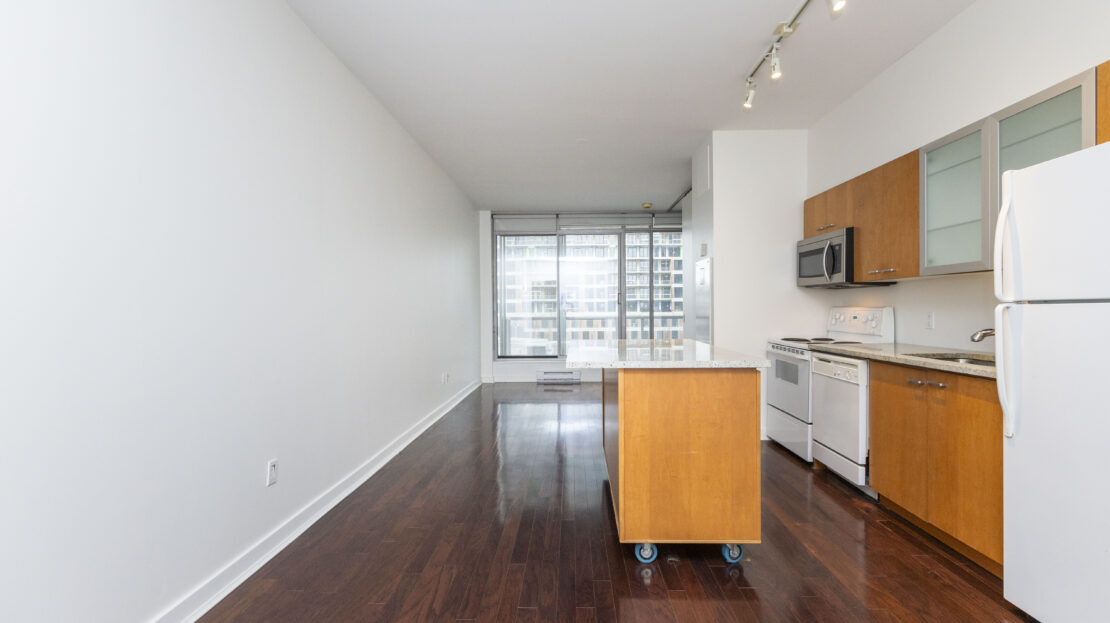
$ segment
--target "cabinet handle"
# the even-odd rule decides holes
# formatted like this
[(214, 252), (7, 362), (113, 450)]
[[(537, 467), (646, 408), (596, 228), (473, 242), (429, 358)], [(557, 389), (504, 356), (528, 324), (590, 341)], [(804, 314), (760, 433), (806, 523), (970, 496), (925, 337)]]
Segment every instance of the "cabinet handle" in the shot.
[(928, 384), (939, 388), (945, 388), (948, 386), (944, 383), (937, 383), (939, 382), (928, 381)]
[(877, 269), (868, 271), (868, 274), (872, 274), (889, 273), (895, 272), (898, 270), (895, 268), (886, 268), (884, 269)]
[(911, 378), (907, 378), (907, 382), (913, 384), (920, 385), (924, 385), (925, 381), (913, 379)]
[(831, 223), (826, 225), (823, 227), (827, 229), (835, 227), (835, 223)]
[(881, 271), (885, 273), (896, 272), (897, 269), (895, 268), (888, 268)]
[(818, 226), (817, 228), (816, 226), (816, 231), (822, 231), (826, 229), (828, 227), (826, 226)]
[(869, 273), (867, 274), (878, 274), (882, 271), (878, 270), (871, 270), (867, 272)]

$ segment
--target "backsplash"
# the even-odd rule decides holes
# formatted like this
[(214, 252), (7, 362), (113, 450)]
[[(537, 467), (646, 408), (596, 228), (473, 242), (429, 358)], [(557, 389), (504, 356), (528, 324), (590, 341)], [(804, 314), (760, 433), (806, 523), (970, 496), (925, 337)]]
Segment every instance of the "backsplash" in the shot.
[[(829, 290), (828, 306), (893, 306), (895, 310), (896, 340), (900, 343), (911, 343), (974, 350), (989, 351), (994, 349), (994, 338), (988, 338), (979, 343), (970, 342), (970, 336), (977, 330), (994, 326), (993, 310), (997, 303), (993, 290), (993, 272), (983, 272), (960, 275), (952, 275), (903, 281), (888, 287)], [(926, 329), (929, 311), (934, 313), (935, 329)]]

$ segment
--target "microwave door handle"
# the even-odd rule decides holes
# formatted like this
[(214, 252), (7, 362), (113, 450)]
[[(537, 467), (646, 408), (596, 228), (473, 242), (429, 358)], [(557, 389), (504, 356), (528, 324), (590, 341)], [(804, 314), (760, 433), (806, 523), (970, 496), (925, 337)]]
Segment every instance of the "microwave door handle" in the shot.
[(823, 251), (822, 258), (822, 266), (823, 272), (827, 282), (831, 283), (832, 279), (831, 278), (830, 271), (828, 267), (828, 256), (831, 245), (831, 240), (827, 241)]

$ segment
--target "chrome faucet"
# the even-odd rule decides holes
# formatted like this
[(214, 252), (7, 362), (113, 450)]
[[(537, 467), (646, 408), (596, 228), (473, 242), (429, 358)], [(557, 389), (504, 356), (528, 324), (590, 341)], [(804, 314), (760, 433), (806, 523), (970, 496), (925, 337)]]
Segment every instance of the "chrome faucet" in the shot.
[(976, 331), (970, 338), (971, 341), (977, 343), (988, 337), (993, 337), (995, 334), (995, 330), (991, 328)]

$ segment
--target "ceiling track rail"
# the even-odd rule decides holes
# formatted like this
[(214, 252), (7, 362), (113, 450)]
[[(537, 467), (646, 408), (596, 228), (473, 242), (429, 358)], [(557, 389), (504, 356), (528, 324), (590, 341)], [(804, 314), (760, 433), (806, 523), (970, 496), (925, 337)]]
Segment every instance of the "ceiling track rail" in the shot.
[(664, 212), (671, 212), (674, 208), (680, 204), (682, 200), (692, 192), (692, 187), (682, 192), (678, 197)]
[(803, 0), (788, 21), (784, 22), (787, 31), (780, 34), (776, 34), (774, 38), (746, 76), (746, 80), (751, 81), (758, 71), (769, 58), (776, 45), (780, 44), (785, 37), (792, 33), (797, 26), (800, 17), (809, 5), (812, 0)]

